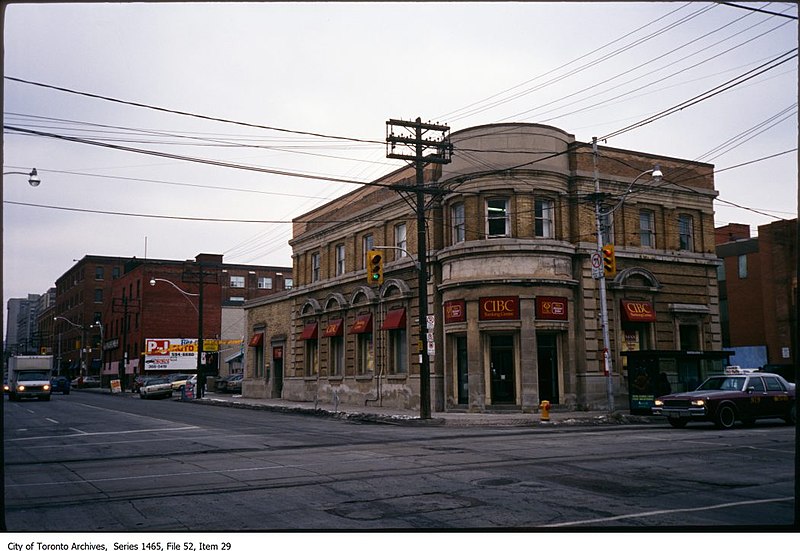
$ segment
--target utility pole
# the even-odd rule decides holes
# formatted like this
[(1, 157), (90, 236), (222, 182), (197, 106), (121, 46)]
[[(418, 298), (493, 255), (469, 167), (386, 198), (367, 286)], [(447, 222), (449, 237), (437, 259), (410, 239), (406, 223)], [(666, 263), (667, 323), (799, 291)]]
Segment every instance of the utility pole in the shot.
[[(607, 381), (607, 399), (609, 412), (613, 412), (615, 408), (613, 392), (613, 370), (608, 322), (606, 280), (604, 272), (599, 278), (600, 320), (603, 338), (603, 346), (604, 370)], [(595, 198), (595, 215), (597, 239), (597, 252), (601, 253), (603, 247), (601, 197), (598, 162), (597, 138), (593, 137), (592, 148), (593, 146)]]
[[(451, 162), (452, 146), (449, 140), (449, 126), (422, 122), (419, 117), (414, 121), (404, 121), (393, 119), (387, 120), (387, 158), (402, 159), (410, 162), (415, 168), (416, 186), (408, 186), (396, 185), (390, 186), (397, 191), (413, 191), (416, 195), (416, 212), (418, 245), (417, 249), (418, 261), (418, 348), (420, 355), (420, 419), (431, 419), (430, 374), (430, 359), (427, 346), (428, 289), (427, 250), (425, 215), (425, 193), (438, 193), (439, 190), (425, 189), (424, 169), (427, 164), (445, 164)], [(394, 152), (397, 144), (413, 149), (413, 154), (403, 154)], [(441, 132), (441, 139), (426, 139), (422, 136), (428, 132)], [(395, 128), (403, 129), (404, 133), (396, 134)], [(432, 149), (436, 151), (426, 155)]]
[(129, 317), (131, 313), (139, 312), (139, 299), (130, 299), (123, 294), (122, 298), (113, 299), (112, 304), (112, 313), (123, 313), (122, 324), (122, 358), (118, 367), (118, 376), (121, 390), (125, 391), (125, 377), (129, 360), (128, 355), (128, 334), (130, 326)]
[(205, 268), (218, 268), (219, 264), (211, 264), (198, 259), (196, 269), (190, 264), (185, 265), (181, 280), (188, 282), (196, 282), (198, 285), (198, 325), (197, 356), (196, 363), (197, 379), (196, 398), (202, 398), (205, 393), (206, 377), (206, 373), (202, 359), (204, 351), (203, 326), (204, 326), (204, 291), (205, 283), (217, 284), (219, 275), (218, 270), (214, 269), (206, 272)]

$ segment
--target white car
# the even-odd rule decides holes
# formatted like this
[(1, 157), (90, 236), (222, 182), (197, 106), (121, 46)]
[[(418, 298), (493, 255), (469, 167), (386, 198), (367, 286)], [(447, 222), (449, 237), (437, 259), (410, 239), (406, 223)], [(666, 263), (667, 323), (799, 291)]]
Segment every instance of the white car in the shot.
[(150, 378), (145, 380), (139, 389), (139, 394), (141, 399), (160, 397), (168, 397), (172, 396), (173, 388), (169, 379), (161, 377), (162, 378)]

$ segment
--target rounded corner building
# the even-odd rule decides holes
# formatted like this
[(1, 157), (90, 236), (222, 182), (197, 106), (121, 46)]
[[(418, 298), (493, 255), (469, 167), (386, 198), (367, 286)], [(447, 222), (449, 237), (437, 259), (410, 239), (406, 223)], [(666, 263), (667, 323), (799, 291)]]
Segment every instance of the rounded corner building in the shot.
[[(264, 349), (249, 355), (244, 392), (257, 396), (279, 396), (289, 400), (362, 404), (414, 411), (420, 408), (421, 349), (430, 357), (430, 401), (433, 411), (536, 411), (544, 400), (558, 408), (606, 409), (612, 392), (619, 404), (634, 403), (650, 392), (655, 372), (665, 373), (677, 391), (721, 366), (721, 339), (713, 215), (713, 165), (579, 142), (559, 128), (538, 124), (504, 123), (473, 127), (451, 133), (452, 159), (446, 164), (427, 163), (422, 170), (426, 199), (424, 214), (427, 260), (427, 327), (419, 329), (417, 214), (409, 195), (420, 176), (415, 166), (404, 167), (295, 219), (292, 238), (294, 287), (287, 295), (247, 306), (252, 342), (263, 342)], [(382, 251), (382, 273), (378, 281), (367, 279), (367, 252)], [(600, 243), (613, 245), (615, 270), (608, 272), (598, 265)], [(601, 321), (600, 273), (606, 299), (608, 348)], [(269, 368), (278, 353), (281, 370)], [(652, 178), (656, 166), (664, 178)]]

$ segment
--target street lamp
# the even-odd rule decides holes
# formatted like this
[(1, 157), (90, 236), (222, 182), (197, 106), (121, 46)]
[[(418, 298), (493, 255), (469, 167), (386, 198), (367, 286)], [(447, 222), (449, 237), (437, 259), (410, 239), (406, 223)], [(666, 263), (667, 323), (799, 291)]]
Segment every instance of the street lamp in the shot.
[(81, 330), (81, 347), (80, 351), (81, 371), (80, 375), (83, 376), (86, 369), (86, 362), (84, 357), (86, 333), (86, 328), (80, 325), (73, 322), (67, 318), (62, 316), (55, 316), (53, 319), (54, 322), (60, 319), (61, 320), (65, 321), (72, 326), (80, 330)]
[[(663, 174), (658, 163), (652, 169), (644, 171), (633, 180), (616, 206), (604, 212), (601, 207), (601, 199), (598, 163), (597, 138), (595, 137), (593, 141), (595, 200), (595, 208), (597, 247), (597, 253), (602, 254), (603, 244), (602, 219), (617, 210), (631, 192), (636, 182), (642, 177), (648, 174), (652, 174), (653, 179), (657, 182), (663, 178)], [(608, 324), (608, 319), (606, 285), (605, 273), (601, 271), (599, 281), (600, 319), (603, 338), (603, 347), (604, 369), (607, 380), (607, 397), (609, 413), (613, 413), (615, 408), (613, 392), (613, 379), (612, 375), (613, 365), (610, 349), (610, 338)]]
[(33, 168), (30, 172), (24, 172), (14, 171), (4, 172), (3, 175), (9, 175), (16, 174), (25, 175), (29, 176), (28, 183), (33, 187), (37, 187), (41, 184), (41, 179), (38, 175), (37, 169)]
[[(196, 368), (198, 381), (197, 388), (197, 397), (202, 399), (205, 381), (202, 370), (202, 361), (201, 356), (203, 352), (203, 339), (202, 335), (203, 331), (203, 276), (201, 267), (199, 283), (199, 293), (190, 293), (185, 291), (169, 280), (155, 277), (150, 279), (150, 285), (154, 287), (157, 281), (166, 282), (181, 293), (192, 305), (198, 313), (198, 334), (197, 345)], [(189, 296), (194, 296), (198, 297), (198, 305), (196, 308), (189, 298)]]

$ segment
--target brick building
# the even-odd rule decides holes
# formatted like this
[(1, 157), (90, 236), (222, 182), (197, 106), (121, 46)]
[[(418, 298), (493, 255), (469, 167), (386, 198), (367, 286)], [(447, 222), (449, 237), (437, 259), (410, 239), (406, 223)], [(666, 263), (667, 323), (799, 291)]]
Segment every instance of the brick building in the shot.
[[(227, 375), (226, 363), (243, 349), (245, 328), (243, 312), (232, 332), (232, 310), (241, 310), (246, 301), (269, 295), (292, 287), (292, 269), (287, 267), (260, 266), (224, 263), (222, 255), (198, 254), (194, 260), (182, 261), (132, 259), (126, 263), (122, 274), (115, 280), (102, 317), (104, 328), (104, 349), (101, 375), (105, 378), (114, 378), (120, 375), (130, 376), (154, 371), (169, 372), (173, 370), (145, 363), (145, 346), (147, 339), (169, 339), (190, 341), (196, 349), (199, 321), (200, 276), (202, 271), (204, 362), (207, 375)], [(188, 362), (179, 371), (190, 371), (196, 368), (196, 363)]]
[(796, 353), (798, 329), (797, 311), (798, 275), (796, 270), (798, 249), (797, 219), (776, 222), (758, 227), (758, 237), (751, 237), (749, 225), (731, 224), (716, 229), (716, 250), (723, 263), (719, 271), (719, 281), (723, 343), (727, 347), (765, 347), (768, 364), (791, 366), (796, 363)]
[[(679, 390), (722, 362), (700, 363), (692, 355), (721, 349), (712, 202), (715, 196), (712, 165), (601, 146), (595, 158), (592, 146), (557, 128), (533, 124), (495, 124), (452, 133), (453, 163), (426, 169), (425, 182), (441, 192), (426, 210), (429, 259), (428, 312), (434, 315), (431, 351), (431, 401), (434, 411), (535, 410), (543, 399), (570, 408), (602, 408), (607, 402), (597, 283), (592, 277), (591, 254), (597, 252), (594, 203), (595, 159), (607, 214), (603, 221), (604, 241), (616, 244), (617, 276), (607, 282), (614, 392), (624, 405), (632, 381), (625, 362), (648, 350), (670, 352), (672, 360), (660, 364)], [(404, 197), (384, 186), (391, 183), (414, 183), (413, 167), (395, 171), (366, 186), (295, 219), (292, 242), (296, 288), (286, 297), (293, 302), (283, 373), (282, 396), (290, 400), (365, 403), (419, 410), (419, 377), (416, 242), (416, 216)], [(387, 245), (383, 285), (371, 286), (366, 279), (366, 251)], [(659, 163), (665, 179), (658, 184), (640, 176)], [(251, 340), (259, 307), (248, 308)], [(271, 337), (268, 323), (263, 339)]]
[[(197, 267), (202, 262), (206, 273), (204, 289), (204, 338), (219, 346), (208, 359), (213, 360), (213, 373), (227, 370), (226, 360), (233, 361), (242, 348), (242, 339), (246, 331), (242, 307), (246, 301), (271, 294), (292, 287), (292, 270), (288, 267), (262, 266), (224, 263), (221, 255), (200, 254), (194, 260), (182, 261), (86, 255), (56, 281), (55, 302), (46, 317), (41, 317), (39, 321), (44, 346), (56, 356), (56, 371), (73, 378), (81, 374), (102, 375), (105, 380), (122, 372), (129, 375), (144, 372), (143, 347), (146, 338), (179, 338), (196, 339), (198, 330)], [(120, 365), (125, 355), (128, 359), (125, 368)], [(152, 278), (159, 280), (154, 286), (149, 285)]]

